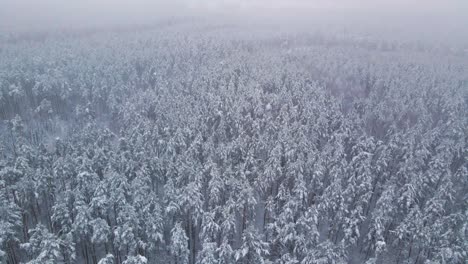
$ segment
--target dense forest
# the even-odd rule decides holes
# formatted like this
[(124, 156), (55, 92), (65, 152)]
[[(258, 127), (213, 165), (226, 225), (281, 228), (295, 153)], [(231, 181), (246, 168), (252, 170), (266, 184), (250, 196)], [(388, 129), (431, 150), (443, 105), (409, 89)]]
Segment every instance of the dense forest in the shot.
[(175, 22), (129, 30), (57, 32), (49, 34), (2, 34), (0, 41), (0, 263), (53, 264), (57, 263), (116, 264), (269, 264), (325, 264), (358, 263), (465, 264), (468, 258), (468, 53), (463, 49), (404, 39), (394, 40), (339, 31), (284, 32), (267, 28)]

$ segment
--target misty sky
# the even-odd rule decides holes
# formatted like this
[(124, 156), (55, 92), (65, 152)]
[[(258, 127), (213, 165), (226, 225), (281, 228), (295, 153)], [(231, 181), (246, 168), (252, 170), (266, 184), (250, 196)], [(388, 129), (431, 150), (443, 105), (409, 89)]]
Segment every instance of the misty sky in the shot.
[(71, 26), (110, 24), (130, 24), (150, 22), (165, 17), (177, 17), (189, 14), (196, 14), (212, 12), (220, 12), (241, 14), (243, 13), (252, 16), (270, 14), (277, 17), (280, 12), (304, 15), (317, 13), (317, 9), (325, 17), (330, 10), (344, 10), (349, 14), (356, 14), (356, 16), (369, 16), (377, 14), (401, 14), (405, 16), (416, 16), (421, 24), (425, 19), (433, 23), (444, 23), (448, 21), (457, 24), (465, 23), (468, 28), (468, 0), (327, 0), (172, 0), (168, 1), (156, 0), (8, 0), (0, 0), (0, 30), (10, 30), (14, 27), (18, 28), (51, 27), (65, 28)]

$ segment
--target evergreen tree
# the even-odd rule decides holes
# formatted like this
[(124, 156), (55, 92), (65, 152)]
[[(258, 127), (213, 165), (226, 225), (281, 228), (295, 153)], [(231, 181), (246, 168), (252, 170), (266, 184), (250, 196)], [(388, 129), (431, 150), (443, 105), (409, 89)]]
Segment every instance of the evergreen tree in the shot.
[(174, 227), (171, 232), (172, 233), (170, 251), (173, 257), (174, 261), (175, 264), (188, 264), (189, 262), (189, 255), (190, 253), (188, 247), (188, 238), (180, 223), (176, 223)]

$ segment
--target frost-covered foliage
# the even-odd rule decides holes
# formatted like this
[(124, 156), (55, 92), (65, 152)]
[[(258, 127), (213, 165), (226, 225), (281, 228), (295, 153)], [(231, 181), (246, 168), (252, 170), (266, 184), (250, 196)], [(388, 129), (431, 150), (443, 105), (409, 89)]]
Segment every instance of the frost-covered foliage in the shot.
[(168, 24), (136, 31), (64, 33), (50, 35), (40, 39), (2, 38), (0, 54), (0, 184), (0, 262), (5, 263), (181, 264), (280, 263), (288, 264), (345, 263), (465, 263), (468, 258), (468, 159), (468, 57), (449, 48), (407, 41), (392, 42), (340, 33), (294, 33), (239, 26), (211, 27), (202, 22)]

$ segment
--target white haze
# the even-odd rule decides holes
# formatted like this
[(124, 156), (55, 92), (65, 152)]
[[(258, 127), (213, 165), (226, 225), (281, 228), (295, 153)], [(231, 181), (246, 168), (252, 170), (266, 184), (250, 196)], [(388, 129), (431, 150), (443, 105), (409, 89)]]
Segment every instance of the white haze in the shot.
[(319, 30), (326, 31), (332, 28), (360, 34), (377, 34), (384, 37), (397, 39), (410, 37), (416, 40), (429, 40), (441, 45), (451, 45), (455, 43), (459, 46), (468, 47), (468, 0), (375, 0), (208, 0), (67, 0), (0, 0), (0, 32), (23, 32), (98, 28), (117, 26), (149, 25), (170, 19), (200, 18), (209, 19), (211, 24), (232, 23), (246, 23), (265, 24), (274, 29), (281, 28), (298, 30)]
[(303, 15), (322, 13), (325, 17), (330, 10), (343, 10), (347, 15), (360, 14), (370, 16), (386, 14), (388, 15), (415, 16), (419, 19), (429, 21), (435, 18), (444, 23), (456, 20), (460, 23), (468, 23), (468, 1), (462, 0), (378, 0), (374, 1), (366, 0), (170, 0), (166, 1), (158, 0), (12, 0), (0, 0), (0, 21), (2, 28), (9, 27), (33, 27), (44, 26), (55, 27), (78, 26), (82, 24), (99, 24), (112, 23), (121, 24), (150, 22), (162, 17), (174, 17), (198, 14), (215, 13), (246, 14), (250, 16), (268, 13), (276, 15), (299, 12)]

